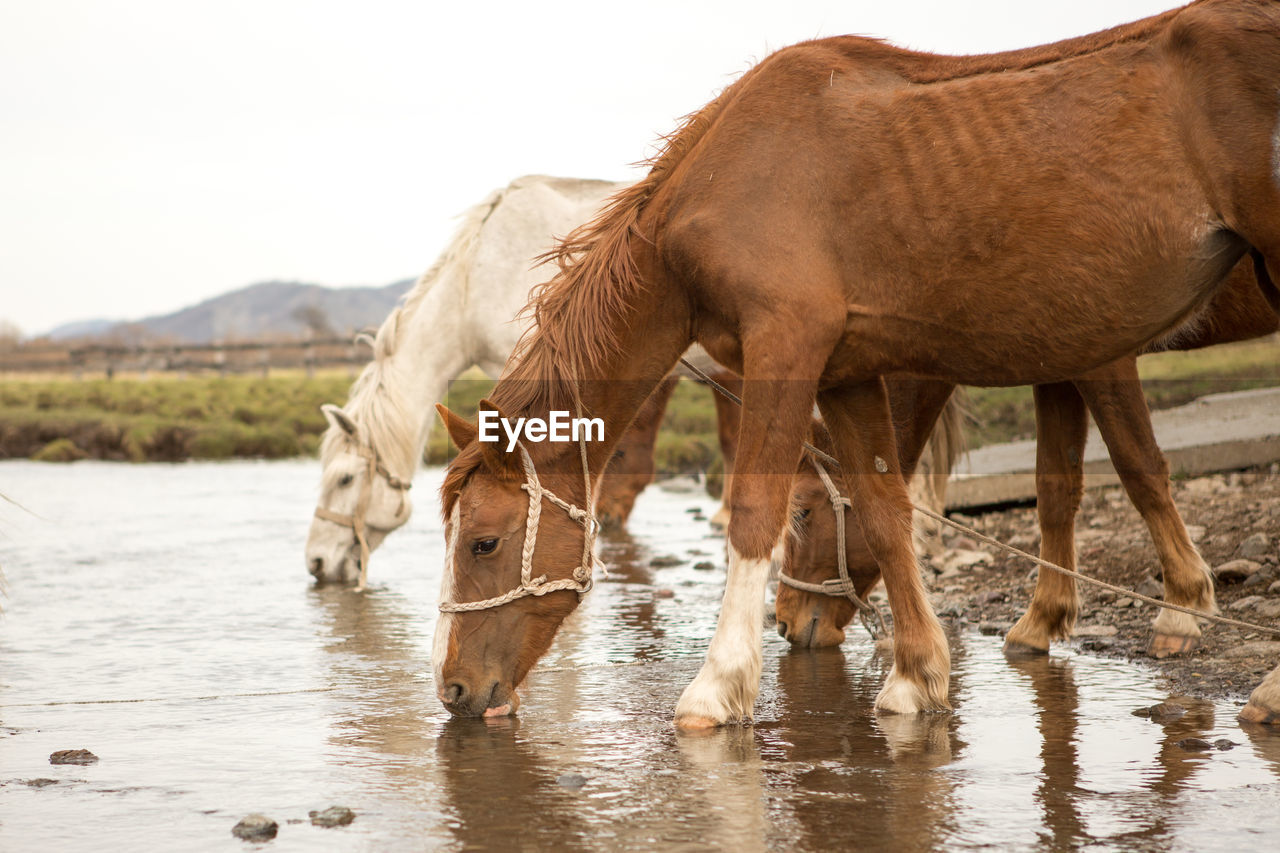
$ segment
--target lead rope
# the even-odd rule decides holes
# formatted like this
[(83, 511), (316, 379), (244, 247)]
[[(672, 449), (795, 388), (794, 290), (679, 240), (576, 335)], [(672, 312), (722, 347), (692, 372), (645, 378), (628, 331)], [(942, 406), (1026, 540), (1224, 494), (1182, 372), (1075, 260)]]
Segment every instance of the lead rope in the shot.
[[(1280, 628), (1270, 627), (1231, 618), (1171, 603), (1135, 592), (1065, 568), (1006, 544), (926, 508), (915, 506), (915, 511), (1007, 552), (1027, 559), (1038, 565), (1085, 583), (1091, 584), (1158, 607), (1185, 613), (1204, 620), (1274, 635), (1280, 637)], [(682, 358), (681, 362), (702, 382), (741, 406), (741, 399), (687, 360)], [(839, 461), (805, 441), (802, 446), (814, 457), (839, 468)]]

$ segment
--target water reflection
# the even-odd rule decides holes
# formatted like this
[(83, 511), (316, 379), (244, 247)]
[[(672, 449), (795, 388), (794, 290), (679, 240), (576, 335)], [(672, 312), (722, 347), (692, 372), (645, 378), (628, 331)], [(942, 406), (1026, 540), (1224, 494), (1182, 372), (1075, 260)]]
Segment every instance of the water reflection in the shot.
[(579, 778), (557, 773), (541, 759), (538, 747), (521, 736), (519, 719), (496, 720), (450, 719), (441, 728), (435, 749), (442, 766), (448, 807), (446, 825), (464, 850), (518, 850), (587, 849), (590, 836), (588, 825), (577, 813), (575, 803), (580, 797)]
[[(780, 655), (778, 669), (782, 722), (779, 737), (787, 761), (796, 765), (793, 782), (796, 787), (793, 810), (806, 849), (824, 849), (836, 840), (872, 848), (894, 846), (903, 849), (927, 849), (951, 832), (954, 778), (938, 771), (963, 751), (953, 714), (876, 715), (872, 704), (887, 664), (864, 646), (851, 666), (841, 648), (793, 651)], [(859, 815), (851, 824), (850, 813)], [(962, 677), (957, 669), (952, 680)]]

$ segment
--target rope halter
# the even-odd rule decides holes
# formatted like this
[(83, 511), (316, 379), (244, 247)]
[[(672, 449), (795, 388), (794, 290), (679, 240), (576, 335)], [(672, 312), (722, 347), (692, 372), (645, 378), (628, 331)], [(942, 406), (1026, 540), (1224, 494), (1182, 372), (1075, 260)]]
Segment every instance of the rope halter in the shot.
[(848, 573), (846, 547), (846, 524), (845, 511), (851, 509), (851, 501), (841, 494), (818, 458), (811, 454), (810, 459), (828, 494), (835, 517), (837, 533), (836, 542), (838, 577), (826, 580), (821, 583), (811, 583), (799, 580), (780, 572), (779, 581), (788, 586), (808, 592), (834, 597), (845, 597), (855, 605), (863, 625), (875, 640), (890, 635), (883, 616), (878, 607), (858, 596), (855, 586)]
[[(597, 562), (593, 552), (599, 526), (595, 513), (584, 438), (580, 435), (579, 442), (587, 505), (584, 509), (562, 499), (541, 485), (533, 461), (522, 443), (517, 443), (527, 481), (519, 487), (529, 495), (524, 541), (521, 558), (521, 580), (519, 586), (501, 595), (474, 602), (439, 602), (438, 609), (445, 613), (467, 612), (495, 608), (524, 597), (545, 595), (556, 590), (575, 590), (580, 600), (593, 586), (593, 570)], [(583, 550), (579, 565), (571, 571), (571, 577), (549, 581), (546, 575), (532, 577), (532, 565), (539, 523), (544, 499), (563, 510), (584, 528)], [(455, 500), (450, 522), (451, 526), (446, 559), (446, 572), (453, 566), (460, 526), (460, 504)]]
[(401, 502), (396, 514), (397, 519), (403, 512), (405, 494), (413, 484), (403, 480), (391, 473), (379, 459), (373, 448), (357, 444), (352, 452), (367, 460), (366, 475), (361, 485), (354, 512), (349, 515), (337, 513), (322, 506), (316, 506), (314, 517), (353, 529), (356, 544), (360, 547), (360, 572), (355, 591), (363, 591), (366, 587), (370, 550), (367, 539), (366, 530), (373, 529), (388, 532), (395, 528), (382, 528), (369, 525), (366, 518), (371, 497), (373, 480), (377, 476), (383, 476), (390, 486), (401, 493)]

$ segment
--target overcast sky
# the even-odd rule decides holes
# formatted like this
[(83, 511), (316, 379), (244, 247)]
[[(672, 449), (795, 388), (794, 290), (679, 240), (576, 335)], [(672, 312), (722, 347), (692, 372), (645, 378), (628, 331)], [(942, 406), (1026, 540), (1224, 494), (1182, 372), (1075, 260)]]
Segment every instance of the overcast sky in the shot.
[(344, 3), (315, 0), (5, 0), (0, 5), (0, 316), (31, 336), (65, 322), (98, 317), (130, 319), (172, 311), (259, 280), (286, 279), (333, 285), (383, 285), (425, 270), (451, 235), (455, 215), (520, 174), (539, 173), (623, 180), (640, 177), (631, 165), (652, 153), (654, 141), (772, 49), (813, 36), (859, 33), (934, 52), (969, 53), (1021, 47), (1102, 29), (1171, 8), (1169, 0), (862, 2), (858, 0), (685, 0), (449, 3), (378, 0)]

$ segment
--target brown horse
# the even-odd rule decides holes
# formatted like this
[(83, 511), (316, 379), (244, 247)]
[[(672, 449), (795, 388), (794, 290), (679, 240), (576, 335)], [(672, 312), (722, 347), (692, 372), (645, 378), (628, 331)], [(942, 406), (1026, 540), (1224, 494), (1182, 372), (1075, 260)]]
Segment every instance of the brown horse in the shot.
[(786, 528), (791, 483), (815, 400), (830, 432), (869, 548), (882, 572), (895, 621), (894, 663), (875, 705), (904, 713), (948, 709), (949, 653), (944, 634), (924, 595), (910, 540), (911, 511), (882, 376), (906, 374), (977, 386), (1067, 382), (1140, 349), (1197, 313), (1244, 254), (1253, 252), (1268, 287), (1280, 261), (1280, 191), (1275, 172), (1276, 80), (1280, 79), (1280, 5), (1249, 0), (1205, 0), (1150, 19), (1042, 48), (982, 57), (937, 58), (854, 37), (820, 40), (781, 50), (754, 67), (672, 135), (648, 174), (559, 247), (560, 271), (534, 300), (537, 328), (493, 395), (493, 407), (512, 418), (570, 410), (604, 421), (604, 440), (579, 446), (543, 442), (513, 449), (475, 440), (477, 427), (445, 415), (459, 452), (442, 487), (449, 543), (435, 658), (440, 696), (455, 714), (505, 713), (515, 708), (515, 690), (590, 581), (590, 472), (601, 470), (618, 435), (692, 340), (746, 379), (731, 502), (729, 567), (723, 608), (702, 669), (676, 704), (677, 727), (702, 728), (750, 717), (759, 685), (765, 580)]
[[(1074, 520), (1082, 497), (1086, 407), (1092, 412), (1132, 502), (1147, 523), (1163, 568), (1166, 601), (1204, 610), (1215, 610), (1211, 576), (1191, 541), (1169, 491), (1167, 463), (1156, 445), (1133, 357), (1105, 366), (1074, 382), (1035, 386), (1038, 445), (1037, 474), (1038, 510), (1042, 532), (1041, 557), (1064, 567), (1075, 569)], [(1207, 307), (1190, 325), (1149, 348), (1186, 350), (1274, 333), (1280, 328), (1280, 316), (1266, 299), (1250, 262), (1239, 263)], [(812, 465), (802, 462), (794, 487), (793, 508), (799, 535), (789, 547), (783, 573), (804, 582), (817, 583), (834, 576), (833, 557), (837, 543), (827, 492)], [(1079, 606), (1075, 580), (1047, 570), (1040, 573), (1030, 607), (1006, 638), (1006, 651), (1011, 655), (1046, 654), (1051, 641), (1071, 636)], [(848, 599), (782, 586), (776, 604), (779, 633), (795, 645), (815, 647), (840, 643), (856, 609)], [(1150, 652), (1159, 658), (1193, 649), (1201, 632), (1193, 617), (1170, 610), (1159, 610)], [(893, 406), (900, 458), (904, 473), (911, 472), (923, 431), (914, 422), (918, 398), (904, 397)], [(879, 571), (855, 528), (846, 537), (847, 562), (860, 595), (879, 581)]]

